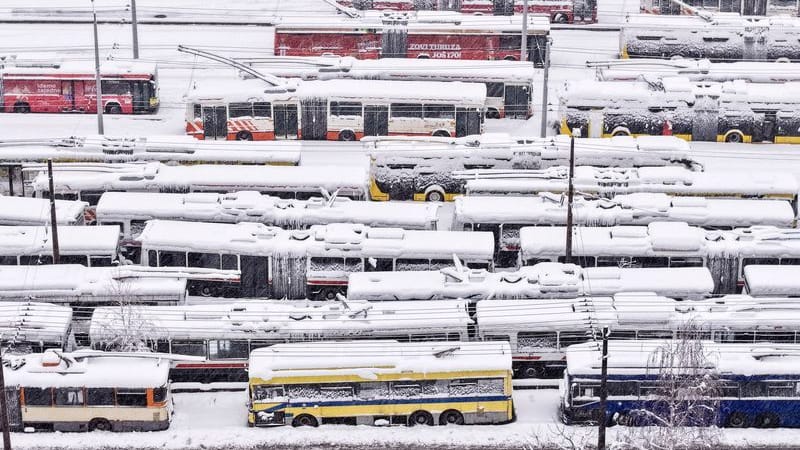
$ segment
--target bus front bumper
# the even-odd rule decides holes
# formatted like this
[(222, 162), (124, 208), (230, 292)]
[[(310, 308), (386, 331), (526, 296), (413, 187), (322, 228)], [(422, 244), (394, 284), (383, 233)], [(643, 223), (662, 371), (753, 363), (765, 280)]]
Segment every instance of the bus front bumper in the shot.
[(284, 411), (266, 412), (268, 411), (252, 411), (251, 416), (253, 420), (253, 425), (257, 427), (269, 427), (285, 425), (286, 415)]

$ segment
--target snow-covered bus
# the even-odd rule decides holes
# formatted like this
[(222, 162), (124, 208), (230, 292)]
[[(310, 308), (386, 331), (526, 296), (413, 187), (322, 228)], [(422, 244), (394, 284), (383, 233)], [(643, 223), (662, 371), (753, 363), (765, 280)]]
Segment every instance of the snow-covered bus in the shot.
[[(12, 65), (4, 68), (0, 67), (0, 112), (31, 113), (45, 113), (78, 112), (93, 113), (97, 112), (95, 70), (93, 65), (76, 62), (60, 63), (46, 67), (25, 66), (20, 63), (15, 65), (12, 60)], [(159, 105), (156, 65), (147, 63), (130, 62), (104, 61), (100, 67), (103, 112), (110, 114), (141, 114), (156, 113)]]
[(465, 299), (473, 303), (488, 299), (516, 299), (571, 298), (582, 296), (596, 296), (635, 292), (652, 292), (658, 295), (684, 300), (696, 300), (710, 297), (714, 289), (714, 283), (708, 270), (703, 267), (661, 268), (634, 268), (602, 267), (582, 268), (573, 264), (541, 263), (534, 266), (522, 267), (515, 271), (489, 272), (485, 270), (446, 268), (436, 271), (376, 272), (353, 273), (349, 275), (347, 300), (385, 301)]
[(159, 357), (128, 353), (124, 355), (90, 351), (67, 353), (51, 349), (44, 352), (9, 358), (3, 367), (9, 405), (10, 424), (16, 432), (30, 428), (55, 431), (156, 431), (169, 429), (173, 407), (168, 377), (170, 362)]
[[(800, 421), (795, 413), (797, 385), (800, 379), (797, 363), (800, 345), (792, 344), (717, 344), (702, 340), (697, 346), (705, 355), (691, 356), (705, 365), (688, 367), (687, 358), (672, 358), (673, 364), (652, 364), (657, 350), (663, 354), (678, 348), (676, 344), (661, 340), (644, 342), (636, 341), (610, 342), (608, 350), (607, 402), (605, 416), (598, 410), (601, 384), (601, 352), (597, 343), (587, 343), (570, 347), (567, 352), (567, 368), (561, 393), (561, 416), (565, 423), (596, 424), (599, 418), (610, 424), (618, 423), (633, 426), (659, 425), (667, 407), (680, 411), (679, 416), (688, 426), (714, 426), (736, 428), (750, 428), (800, 427)], [(714, 380), (707, 387), (685, 397), (675, 397), (676, 387), (668, 387), (669, 379), (675, 379), (664, 373), (681, 373), (686, 378)], [(669, 406), (663, 407), (665, 401)]]
[[(761, 225), (790, 228), (795, 226), (795, 213), (790, 202), (786, 200), (744, 199), (723, 199), (699, 197), (670, 196), (660, 193), (638, 193), (614, 196), (610, 199), (587, 199), (579, 197), (573, 204), (573, 223), (577, 225), (605, 226), (626, 225), (646, 225), (654, 221), (681, 222), (708, 229), (728, 229)], [(451, 229), (458, 230), (490, 231), (495, 235), (496, 261), (498, 266), (507, 267), (516, 265), (519, 246), (519, 229), (525, 226), (565, 226), (567, 217), (567, 206), (563, 195), (545, 193), (532, 196), (469, 196), (456, 198)]]
[(202, 86), (187, 94), (186, 133), (199, 139), (246, 140), (277, 140), (286, 139), (355, 141), (367, 136), (404, 135), (453, 137), (482, 133), (486, 99), (486, 86), (480, 83), (412, 81), (361, 80), (338, 79), (334, 80), (300, 81), (294, 91), (273, 93), (267, 90), (263, 81), (257, 80), (236, 81), (235, 86)]
[[(282, 198), (306, 199), (335, 192), (339, 196), (360, 199), (367, 198), (368, 172), (365, 168), (353, 166), (272, 166), (250, 165), (203, 165), (173, 166), (160, 163), (149, 163), (103, 164), (98, 163), (74, 164), (63, 163), (53, 165), (55, 197), (61, 199), (86, 201), (91, 205), (96, 205), (102, 195), (108, 191), (136, 192), (199, 193), (227, 193), (245, 190), (252, 190)], [(45, 198), (49, 195), (49, 181), (46, 171), (41, 171), (37, 168), (31, 181), (31, 186), (36, 197)]]
[[(569, 164), (570, 137), (563, 135), (547, 138), (515, 138), (499, 133), (453, 140), (419, 140), (382, 138), (368, 143), (367, 150), (372, 157), (370, 172), (370, 197), (374, 200), (386, 200), (449, 201), (465, 192), (465, 184), (472, 178), (482, 178), (486, 172), (509, 177), (524, 176), (531, 170), (550, 168), (555, 172)], [(575, 142), (575, 164), (605, 167), (682, 166), (688, 170), (700, 170), (703, 166), (692, 158), (687, 143), (675, 137), (653, 136), (638, 137), (621, 136), (610, 138), (582, 139)]]
[(499, 342), (465, 342), (443, 343), (383, 341), (353, 341), (349, 342), (320, 342), (296, 344), (281, 344), (253, 351), (250, 356), (249, 381), (248, 423), (252, 426), (286, 425), (315, 427), (327, 423), (375, 425), (397, 424), (410, 426), (480, 424), (495, 424), (511, 422), (514, 418), (511, 378), (511, 356), (508, 344)]
[[(395, 58), (459, 59), (476, 60), (518, 60), (520, 56), (523, 24), (521, 16), (479, 16), (449, 12), (429, 11), (419, 11), (414, 13), (369, 13), (360, 18), (334, 21), (321, 17), (307, 17), (291, 20), (286, 18), (275, 26), (274, 52), (275, 56), (350, 56), (360, 59)], [(543, 67), (550, 27), (548, 16), (530, 15), (528, 19), (527, 61), (533, 62), (535, 66)]]
[(749, 265), (743, 268), (743, 276), (744, 280), (743, 293), (756, 297), (777, 296), (800, 297), (800, 266), (790, 265)]
[[(0, 225), (22, 225), (26, 226), (45, 225), (51, 223), (49, 200), (24, 197), (0, 196)], [(56, 200), (55, 204), (56, 214), (56, 222), (59, 226), (66, 225), (81, 225), (87, 223), (85, 213), (89, 203), (73, 200)], [(91, 215), (88, 222), (92, 222)]]
[(565, 364), (564, 354), (569, 346), (599, 339), (603, 327), (609, 327), (611, 340), (630, 339), (645, 340), (678, 338), (682, 329), (691, 323), (708, 340), (723, 343), (771, 343), (779, 345), (800, 343), (800, 319), (796, 316), (800, 309), (800, 300), (789, 298), (761, 298), (733, 295), (687, 303), (651, 294), (631, 293), (604, 297), (583, 297), (575, 299), (543, 299), (485, 300), (477, 303), (475, 315), (478, 325), (477, 339), (489, 341), (507, 340), (512, 348), (515, 375), (519, 378), (560, 376)]
[[(800, 233), (795, 229), (784, 229), (766, 226), (739, 228), (729, 231), (711, 231), (689, 226), (685, 223), (652, 222), (648, 226), (578, 227), (574, 229), (572, 262), (584, 267), (707, 267), (711, 272), (715, 285), (715, 293), (735, 293), (744, 286), (743, 268), (750, 265), (800, 265)], [(523, 227), (520, 232), (520, 259), (522, 264), (531, 265), (542, 262), (563, 262), (566, 238), (565, 226), (550, 227)]]
[(759, 142), (792, 143), (800, 141), (800, 94), (800, 82), (772, 83), (748, 83), (743, 80), (721, 82), (694, 82), (685, 77), (667, 77), (654, 80), (622, 81), (580, 81), (567, 83), (560, 95), (560, 116), (562, 133), (579, 127), (583, 136), (594, 137), (624, 135), (673, 135), (687, 140), (723, 142)]
[[(60, 263), (67, 264), (78, 264), (91, 267), (107, 267), (118, 263), (119, 250), (120, 230), (118, 226), (80, 226), (59, 226), (58, 231)], [(49, 264), (53, 264), (53, 239), (50, 226), (0, 226), (0, 265), (18, 265), (23, 266)]]
[(3, 346), (12, 354), (21, 353), (42, 352), (50, 348), (66, 350), (70, 347), (70, 336), (72, 328), (73, 311), (69, 307), (50, 303), (19, 301), (23, 296), (18, 295), (12, 299), (4, 299), (0, 304), (0, 334), (3, 338)]
[(396, 59), (360, 60), (349, 57), (310, 57), (299, 60), (291, 58), (269, 57), (267, 58), (248, 58), (240, 61), (269, 72), (271, 75), (290, 78), (315, 79), (341, 79), (411, 81), (484, 83), (486, 87), (486, 119), (503, 118), (526, 119), (531, 117), (534, 80), (535, 72), (527, 62), (511, 61), (451, 60), (445, 65), (440, 61), (428, 59)]
[[(209, 193), (153, 193), (131, 192), (107, 192), (102, 195), (95, 210), (98, 224), (112, 224), (121, 226), (125, 239), (135, 238), (142, 230), (147, 220), (157, 219), (227, 223), (254, 222), (290, 229), (303, 229), (313, 225), (323, 225), (331, 223), (358, 223), (373, 227), (395, 227), (407, 229), (437, 230), (439, 205), (406, 203), (383, 203), (352, 200), (346, 197), (329, 199), (313, 198), (306, 200), (283, 199), (253, 191), (240, 191), (225, 194)], [(0, 211), (0, 222), (3, 215)]]
[(719, 14), (707, 17), (680, 15), (661, 15), (633, 14), (627, 16), (621, 26), (620, 39), (620, 58), (670, 58), (674, 57), (707, 58), (713, 61), (729, 62), (735, 60), (762, 60), (773, 61), (783, 58), (794, 60), (800, 59), (800, 19), (786, 16), (766, 17), (745, 17), (734, 14)]
[(587, 67), (596, 68), (596, 80), (601, 81), (620, 81), (653, 80), (670, 77), (685, 77), (694, 82), (720, 82), (741, 80), (753, 83), (781, 83), (791, 81), (800, 81), (800, 63), (783, 60), (770, 62), (763, 61), (712, 62), (707, 59), (648, 59), (640, 59), (596, 61), (587, 62)]
[[(175, 362), (169, 376), (176, 390), (217, 389), (245, 389), (247, 380), (247, 358), (256, 349), (282, 343), (324, 340), (393, 339), (406, 342), (429, 341), (463, 341), (468, 339), (468, 326), (471, 322), (465, 302), (452, 300), (422, 304), (415, 302), (372, 303), (355, 301), (336, 303), (321, 303), (252, 300), (233, 303), (210, 303), (185, 306), (133, 306), (122, 315), (117, 307), (96, 308), (91, 320), (90, 335), (92, 348), (103, 350), (117, 350), (121, 336), (127, 336), (129, 341), (162, 353), (200, 357), (203, 361)], [(132, 322), (136, 329), (131, 331)]]
[(241, 279), (236, 282), (225, 282), (196, 280), (189, 283), (189, 292), (208, 296), (288, 298), (333, 299), (346, 292), (348, 274), (354, 272), (430, 270), (452, 265), (455, 257), (471, 268), (492, 269), (494, 247), (491, 233), (427, 230), (405, 230), (397, 228), (373, 228), (357, 224), (314, 225), (305, 230), (286, 230), (255, 223), (228, 224), (153, 220), (148, 222), (139, 237), (142, 265), (154, 267), (193, 267), (241, 271)]

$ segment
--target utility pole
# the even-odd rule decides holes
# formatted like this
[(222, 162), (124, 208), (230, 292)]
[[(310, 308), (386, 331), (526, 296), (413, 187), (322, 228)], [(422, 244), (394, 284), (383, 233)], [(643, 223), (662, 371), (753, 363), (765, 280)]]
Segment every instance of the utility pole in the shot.
[[(528, 0), (524, 0), (523, 3), (522, 26), (521, 39), (521, 48), (520, 61), (528, 61), (527, 55), (528, 51), (527, 47), (528, 39)], [(512, 7), (512, 17), (514, 13), (515, 0), (510, 0)]]
[(573, 206), (574, 188), (573, 184), (574, 172), (574, 153), (575, 139), (576, 135), (580, 136), (580, 129), (576, 128), (571, 135), (570, 144), (570, 161), (568, 177), (568, 192), (567, 215), (566, 234), (565, 263), (572, 263), (572, 241), (573, 219)]
[(548, 86), (550, 63), (551, 39), (548, 35), (546, 39), (546, 47), (543, 77), (542, 99), (541, 118), (541, 137), (543, 138), (547, 136), (547, 118), (548, 110), (547, 112), (548, 98)]
[(2, 349), (0, 347), (0, 407), (3, 411), (0, 411), (0, 426), (2, 426), (3, 444), (4, 450), (11, 450), (11, 446), (9, 424), (8, 410), (7, 399), (5, 390), (4, 369), (2, 353)]
[(99, 51), (97, 18), (94, 0), (91, 0), (92, 5), (93, 21), (94, 45), (95, 60), (96, 94), (96, 104), (97, 112), (98, 132), (99, 135), (104, 135), (103, 116), (102, 95), (100, 71)]
[(139, 57), (138, 27), (138, 23), (136, 7), (136, 0), (131, 0), (132, 27), (132, 35), (133, 55), (133, 59), (138, 59)]
[(609, 331), (608, 327), (604, 327), (602, 333), (603, 333), (602, 340), (601, 373), (599, 415), (599, 420), (598, 441), (597, 450), (605, 450), (606, 442), (606, 421), (607, 399), (608, 353), (608, 343)]
[(53, 257), (53, 264), (59, 264), (60, 260), (60, 250), (58, 236), (57, 222), (55, 201), (52, 159), (48, 159), (47, 165), (48, 169), (49, 187), (50, 213)]

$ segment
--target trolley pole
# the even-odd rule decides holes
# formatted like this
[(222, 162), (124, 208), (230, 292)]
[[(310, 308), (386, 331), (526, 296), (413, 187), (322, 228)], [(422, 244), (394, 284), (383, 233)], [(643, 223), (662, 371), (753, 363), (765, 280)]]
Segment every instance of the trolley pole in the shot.
[(597, 450), (605, 450), (606, 444), (606, 420), (607, 396), (608, 348), (608, 339), (609, 331), (608, 327), (604, 327), (602, 333), (603, 333), (602, 340), (601, 373), (599, 413), (599, 420), (598, 439)]
[(574, 169), (574, 156), (575, 134), (579, 133), (579, 129), (574, 130), (570, 140), (570, 162), (568, 178), (568, 192), (567, 215), (566, 234), (565, 263), (572, 263), (572, 241), (573, 219), (573, 205), (574, 189), (573, 185)]
[[(528, 51), (527, 47), (528, 37), (528, 0), (524, 0), (523, 5), (522, 23), (521, 42), (521, 48), (520, 61), (528, 61), (527, 55)], [(515, 2), (511, 0), (512, 10), (512, 17), (514, 12), (513, 9)]]
[(131, 0), (132, 29), (132, 37), (133, 55), (133, 59), (138, 59), (139, 57), (138, 27), (138, 23), (136, 5), (136, 0)]
[(3, 444), (4, 450), (11, 450), (9, 423), (7, 399), (5, 390), (4, 369), (2, 351), (0, 347), (0, 426), (2, 426)]
[(544, 65), (543, 70), (542, 106), (541, 109), (541, 137), (543, 138), (547, 136), (547, 117), (548, 113), (547, 109), (548, 103), (548, 86), (550, 63), (551, 39), (548, 35), (546, 39), (546, 48)]
[(60, 260), (60, 248), (59, 244), (57, 222), (55, 201), (52, 159), (48, 159), (47, 165), (48, 169), (49, 189), (50, 212), (53, 258), (53, 264), (59, 264)]
[(97, 111), (98, 133), (100, 135), (104, 135), (103, 113), (102, 100), (102, 95), (100, 71), (98, 32), (97, 18), (94, 0), (91, 0), (92, 5), (93, 21), (94, 47), (96, 88), (96, 105)]

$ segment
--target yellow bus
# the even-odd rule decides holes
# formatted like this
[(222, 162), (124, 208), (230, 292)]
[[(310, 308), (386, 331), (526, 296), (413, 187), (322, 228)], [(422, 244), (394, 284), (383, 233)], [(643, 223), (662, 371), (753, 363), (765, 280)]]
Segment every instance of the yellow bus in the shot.
[(323, 341), (310, 343), (280, 344), (254, 350), (249, 360), (249, 412), (248, 421), (250, 426), (316, 426), (323, 424), (409, 425), (490, 424), (506, 423), (513, 420), (511, 349), (507, 342), (401, 342), (390, 340), (374, 341)]
[(28, 429), (59, 431), (154, 431), (169, 428), (173, 408), (168, 379), (170, 360), (154, 356), (138, 356), (128, 353), (107, 353), (96, 351), (81, 351), (66, 353), (51, 349), (41, 353), (7, 358), (4, 372), (9, 406), (10, 428), (14, 431)]

